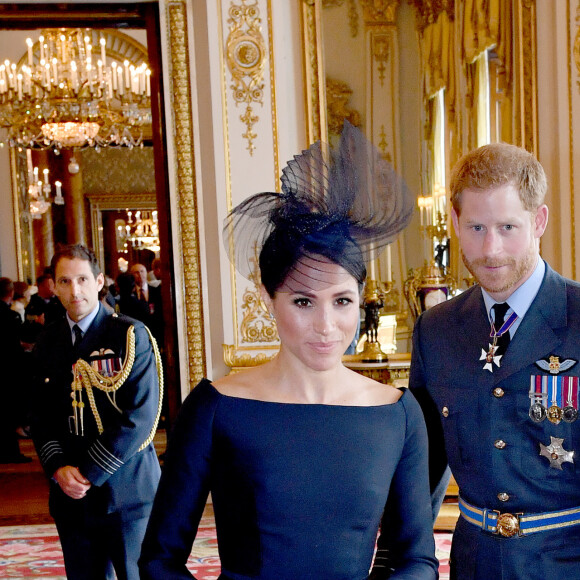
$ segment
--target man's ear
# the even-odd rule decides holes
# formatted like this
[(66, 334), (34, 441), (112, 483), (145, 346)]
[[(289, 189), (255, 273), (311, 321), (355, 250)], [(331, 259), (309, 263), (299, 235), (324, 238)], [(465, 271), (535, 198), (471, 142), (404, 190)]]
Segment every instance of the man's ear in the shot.
[(549, 211), (547, 205), (543, 204), (536, 210), (536, 214), (534, 219), (535, 231), (535, 237), (540, 238), (543, 234), (547, 226), (548, 222)]
[(96, 280), (98, 288), (98, 293), (102, 289), (105, 283), (104, 275), (102, 272), (97, 275)]
[(452, 221), (456, 235), (459, 237), (459, 217), (455, 209), (452, 206), (451, 211), (451, 215)]

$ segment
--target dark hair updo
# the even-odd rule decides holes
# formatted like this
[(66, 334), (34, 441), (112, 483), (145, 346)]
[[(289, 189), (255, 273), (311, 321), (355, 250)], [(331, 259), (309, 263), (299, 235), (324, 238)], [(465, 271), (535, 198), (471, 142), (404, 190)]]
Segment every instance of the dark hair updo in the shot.
[(284, 283), (288, 275), (300, 259), (306, 256), (321, 256), (342, 267), (353, 276), (361, 289), (366, 277), (366, 268), (363, 254), (359, 246), (349, 234), (349, 223), (343, 219), (332, 219), (327, 216), (315, 213), (307, 212), (297, 217), (294, 212), (292, 221), (279, 217), (275, 220), (274, 227), (264, 243), (259, 258), (261, 281), (270, 297), (274, 297), (275, 293)]

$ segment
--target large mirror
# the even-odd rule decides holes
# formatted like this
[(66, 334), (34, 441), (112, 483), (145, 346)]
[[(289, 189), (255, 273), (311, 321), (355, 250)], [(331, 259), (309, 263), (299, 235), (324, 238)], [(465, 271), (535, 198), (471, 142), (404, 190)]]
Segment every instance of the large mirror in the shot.
[(371, 304), (382, 303), (381, 313), (397, 315), (397, 352), (409, 352), (410, 329), (420, 312), (473, 283), (463, 264), (451, 226), (448, 186), (451, 168), (463, 153), (488, 142), (503, 141), (522, 146), (537, 154), (536, 66), (535, 3), (517, 0), (512, 3), (483, 3), (465, 11), (461, 1), (425, 2), (419, 0), (317, 0), (303, 3), (307, 95), (310, 141), (323, 138), (332, 141), (346, 119), (359, 126), (404, 179), (416, 198), (416, 211), (410, 226), (370, 268), (370, 278), (378, 292), (367, 297)]
[[(154, 259), (165, 265), (156, 276), (161, 285), (164, 328), (158, 339), (163, 348), (168, 405), (165, 410), (169, 425), (182, 400), (177, 349), (177, 333), (173, 262), (165, 125), (162, 121), (163, 103), (158, 5), (153, 3), (94, 4), (0, 5), (0, 61), (10, 60), (0, 70), (0, 93), (7, 86), (2, 82), (14, 82), (16, 99), (12, 106), (3, 108), (3, 139), (6, 143), (0, 154), (9, 159), (11, 180), (5, 179), (3, 195), (12, 195), (19, 278), (33, 284), (49, 263), (55, 248), (59, 243), (81, 242), (93, 247), (107, 277), (112, 281), (133, 264), (141, 263), (152, 273)], [(81, 79), (80, 61), (90, 62), (91, 53), (94, 74), (106, 79), (110, 95), (129, 103), (121, 119), (116, 111), (83, 112), (82, 98), (78, 104), (84, 127), (71, 133), (65, 123), (54, 123), (54, 134), (48, 135), (24, 118), (18, 106), (34, 93), (34, 82), (44, 82), (34, 77), (42, 61), (48, 61), (73, 84)], [(107, 131), (91, 134), (91, 113), (105, 119)], [(57, 117), (59, 108), (52, 103), (56, 111), (43, 113)], [(89, 79), (84, 86), (95, 96)], [(11, 71), (19, 71), (12, 79)]]

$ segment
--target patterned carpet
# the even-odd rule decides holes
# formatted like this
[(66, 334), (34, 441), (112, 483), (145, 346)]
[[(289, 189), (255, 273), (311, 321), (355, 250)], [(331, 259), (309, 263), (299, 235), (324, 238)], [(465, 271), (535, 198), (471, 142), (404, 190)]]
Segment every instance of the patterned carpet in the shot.
[[(16, 578), (23, 580), (34, 578), (43, 578), (49, 580), (66, 580), (61, 551), (55, 526), (51, 524), (45, 525), (13, 526), (0, 526), (0, 578)], [(217, 552), (217, 543), (213, 518), (211, 514), (203, 518), (187, 567), (198, 580), (217, 580), (220, 570), (220, 564)], [(452, 534), (436, 533), (437, 556), (440, 560), (440, 579), (445, 580), (449, 578), (448, 558)]]

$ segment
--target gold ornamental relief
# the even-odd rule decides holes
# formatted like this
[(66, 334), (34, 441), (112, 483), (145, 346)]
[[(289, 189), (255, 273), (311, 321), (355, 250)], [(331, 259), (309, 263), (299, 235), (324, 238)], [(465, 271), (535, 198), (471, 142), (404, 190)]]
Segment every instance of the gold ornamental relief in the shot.
[(251, 290), (247, 289), (243, 296), (242, 306), (243, 316), (240, 328), (242, 342), (247, 343), (262, 343), (277, 342), (279, 339), (275, 320), (270, 315), (257, 290)]
[(378, 73), (381, 86), (384, 86), (384, 82), (386, 75), (386, 65), (389, 59), (390, 53), (390, 45), (392, 41), (392, 35), (388, 32), (375, 32), (372, 36), (372, 57), (377, 66)]
[(189, 44), (186, 1), (182, 0), (175, 0), (166, 3), (167, 36), (169, 41), (169, 73), (168, 78), (171, 101), (173, 132), (176, 152), (174, 169), (177, 179), (176, 190), (181, 236), (181, 246), (183, 278), (185, 290), (184, 301), (186, 320), (187, 351), (190, 388), (193, 388), (206, 373), (206, 358), (204, 344), (203, 302), (200, 290), (201, 282), (197, 197), (195, 173), (195, 151), (193, 135), (193, 123), (191, 105), (190, 65), (187, 48)]
[(400, 2), (400, 0), (360, 0), (364, 20), (366, 25), (387, 24), (392, 25), (396, 24), (396, 12)]
[(251, 260), (253, 266), (249, 276), (250, 281), (253, 282), (253, 289), (246, 289), (243, 295), (241, 308), (243, 313), (243, 317), (240, 326), (241, 343), (268, 343), (277, 342), (279, 339), (275, 320), (270, 314), (260, 294), (261, 280), (259, 266), (259, 251), (257, 245), (254, 250), (254, 256)]
[[(389, 146), (386, 137), (385, 125), (381, 125), (381, 129), (379, 134), (380, 140), (377, 145), (381, 152), (384, 158), (390, 163), (392, 163), (392, 156), (389, 150)], [(388, 295), (395, 294), (391, 292)]]
[(238, 372), (243, 369), (260, 365), (272, 359), (277, 355), (278, 351), (277, 349), (268, 353), (264, 352), (239, 352), (234, 345), (227, 345), (222, 345), (223, 349), (224, 362), (231, 370), (231, 374)]
[(254, 141), (258, 136), (253, 130), (254, 125), (259, 121), (259, 117), (255, 115), (252, 105), (256, 103), (263, 105), (264, 82), (263, 77), (266, 58), (266, 45), (261, 30), (261, 19), (257, 0), (250, 4), (246, 0), (242, 0), (240, 4), (231, 4), (229, 11), (229, 32), (226, 42), (226, 52), (227, 64), (232, 77), (231, 87), (236, 105), (245, 104), (246, 108), (240, 119), (246, 125), (246, 132), (241, 135), (248, 143), (247, 149), (252, 156), (255, 148)]
[(360, 114), (354, 109), (348, 108), (348, 103), (353, 91), (347, 83), (327, 77), (326, 80), (326, 90), (328, 117), (328, 129), (331, 134), (338, 135), (341, 133), (345, 119), (349, 121), (353, 126), (360, 126), (361, 120)]
[(327, 136), (326, 129), (327, 124), (324, 91), (321, 70), (324, 68), (322, 64), (322, 27), (320, 15), (320, 2), (313, 0), (302, 0), (301, 22), (303, 41), (303, 55), (305, 91), (307, 112), (306, 117), (307, 122), (306, 126), (307, 142), (312, 143), (319, 140), (325, 140)]

